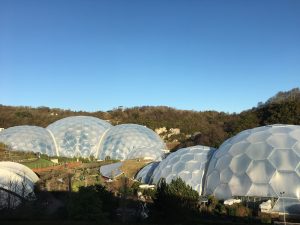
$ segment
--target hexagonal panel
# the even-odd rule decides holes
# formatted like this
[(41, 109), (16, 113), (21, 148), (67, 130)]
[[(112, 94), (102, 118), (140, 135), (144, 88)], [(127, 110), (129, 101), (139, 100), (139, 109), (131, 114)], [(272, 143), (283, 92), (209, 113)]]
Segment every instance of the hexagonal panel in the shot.
[(260, 160), (267, 159), (268, 157), (271, 153), (273, 149), (274, 148), (270, 145), (264, 142), (260, 142), (258, 143), (252, 144), (247, 148), (246, 153), (249, 157), (250, 158), (254, 160)]
[(295, 129), (289, 133), (290, 136), (295, 139), (299, 141), (300, 141), (300, 129)]
[(265, 131), (270, 132), (270, 129), (272, 129), (272, 126), (267, 125), (267, 126), (256, 127), (256, 128), (251, 129), (251, 134), (253, 134), (259, 132)]
[(271, 125), (272, 129), (270, 129), (270, 132), (273, 134), (287, 134), (291, 132), (292, 130), (292, 129), (289, 125), (275, 124), (276, 125)]
[(167, 175), (172, 173), (172, 169), (174, 169), (169, 165), (165, 167), (161, 170), (160, 169), (159, 171), (160, 167), (159, 165), (155, 170), (154, 174), (156, 175), (157, 172), (163, 174)]
[(300, 185), (300, 179), (296, 172), (281, 172), (277, 171), (272, 178), (270, 182), (270, 184), (275, 192), (276, 192), (278, 196), (280, 196), (280, 192), (285, 192), (283, 197), (287, 197), (296, 198), (300, 197), (300, 188), (299, 183)]
[(214, 170), (213, 172), (212, 170), (212, 173), (208, 175), (207, 180), (207, 187), (212, 190), (215, 190), (216, 186), (217, 187), (220, 182), (220, 173), (218, 171)]
[(289, 149), (275, 149), (272, 153), (269, 158), (269, 160), (274, 166), (277, 170), (281, 170), (285, 171), (290, 170), (295, 170), (300, 160), (298, 156), (293, 150)]
[(209, 160), (210, 155), (204, 154), (194, 154), (194, 160), (203, 162)]
[(237, 143), (243, 141), (245, 141), (247, 138), (251, 133), (251, 132), (250, 130), (246, 130), (239, 133), (239, 134), (231, 138), (231, 143)]
[(259, 161), (252, 161), (249, 166), (247, 170), (247, 173), (249, 177), (253, 183), (258, 183), (265, 184), (269, 183), (270, 180), (274, 173), (275, 173), (276, 169), (272, 166), (270, 162), (266, 160), (261, 160)]
[(235, 144), (232, 145), (228, 152), (233, 156), (236, 156), (240, 154), (243, 154), (248, 147), (249, 147), (250, 143), (245, 141), (240, 141), (242, 142), (239, 142)]
[(300, 142), (298, 142), (292, 147), (294, 148), (292, 148), (295, 153), (299, 156), (300, 156)]
[(178, 173), (181, 171), (183, 171), (185, 167), (185, 163), (183, 162), (180, 162), (176, 163), (173, 167), (172, 171)]
[(231, 162), (232, 158), (232, 156), (228, 154), (226, 155), (225, 155), (221, 158), (217, 160), (215, 168), (219, 170), (220, 171), (228, 167), (228, 166)]
[(271, 134), (270, 132), (266, 130), (267, 131), (262, 131), (254, 133), (248, 136), (247, 140), (251, 143), (263, 142), (268, 138), (272, 135)]
[(232, 145), (231, 143), (227, 142), (228, 143), (223, 143), (220, 147), (215, 153), (214, 156), (215, 158), (219, 158), (226, 154), (228, 154), (228, 151)]
[(300, 178), (300, 161), (296, 169), (295, 170), (295, 171), (298, 175)]
[(257, 196), (266, 197), (270, 196), (269, 189), (269, 185), (268, 183), (262, 184), (258, 184), (252, 183), (252, 184), (247, 194), (247, 196)]
[(247, 175), (237, 176), (233, 175), (231, 179), (228, 184), (231, 191), (234, 196), (246, 196), (252, 184), (251, 180), (250, 179)]
[(192, 179), (191, 177), (192, 182), (196, 184), (201, 184), (202, 186), (202, 180), (204, 172), (205, 171), (198, 170), (190, 172), (192, 173)]
[(185, 166), (185, 170), (189, 171), (193, 171), (201, 169), (202, 163), (198, 161), (192, 160), (194, 161), (190, 161), (186, 162)]
[(179, 162), (180, 158), (179, 156), (175, 156), (175, 157), (169, 159), (169, 164), (174, 164), (178, 162)]
[(230, 187), (226, 184), (219, 184), (215, 190), (213, 194), (219, 198), (220, 199), (227, 199), (231, 198), (232, 194)]
[(194, 160), (194, 154), (189, 153), (181, 156), (181, 160), (185, 161)]
[(273, 146), (274, 148), (283, 149), (291, 148), (296, 144), (297, 140), (296, 140), (287, 134), (274, 134), (269, 138), (268, 137), (267, 142)]
[(216, 168), (216, 164), (218, 161), (218, 159), (214, 157), (213, 156), (209, 162), (207, 172), (210, 173), (210, 171), (211, 171)]
[(192, 173), (189, 171), (180, 171), (182, 172), (178, 173), (178, 176), (184, 180), (186, 181), (190, 181), (192, 177)]
[(231, 160), (230, 167), (233, 172), (234, 173), (239, 175), (245, 173), (251, 161), (251, 159), (245, 154), (241, 155), (240, 155), (236, 157), (235, 157)]
[(233, 175), (233, 173), (229, 167), (221, 171), (220, 176), (220, 182), (223, 183), (228, 183), (231, 179)]

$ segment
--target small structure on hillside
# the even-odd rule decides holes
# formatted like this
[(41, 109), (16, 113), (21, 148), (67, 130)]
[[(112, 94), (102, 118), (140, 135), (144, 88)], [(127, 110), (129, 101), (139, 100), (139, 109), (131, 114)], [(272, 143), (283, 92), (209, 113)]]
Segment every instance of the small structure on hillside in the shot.
[(167, 131), (166, 127), (162, 127), (160, 128), (156, 128), (155, 131), (158, 135), (165, 133), (167, 133)]
[(224, 201), (224, 205), (230, 205), (228, 206), (235, 204), (241, 203), (241, 199), (236, 199), (230, 198), (232, 199), (228, 199)]
[(50, 161), (56, 164), (58, 164), (59, 163), (57, 158), (52, 158), (54, 159), (50, 159)]

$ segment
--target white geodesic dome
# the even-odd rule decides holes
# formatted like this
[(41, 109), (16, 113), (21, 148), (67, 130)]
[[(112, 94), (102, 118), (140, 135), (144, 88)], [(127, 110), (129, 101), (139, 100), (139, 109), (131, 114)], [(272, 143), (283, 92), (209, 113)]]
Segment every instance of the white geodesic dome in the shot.
[(34, 198), (34, 185), (39, 179), (31, 170), (23, 165), (17, 163), (9, 162), (1, 162), (0, 165), (0, 209), (5, 208), (15, 208), (21, 203), (23, 199), (29, 200)]
[(148, 151), (151, 151), (155, 150), (155, 158), (159, 155), (163, 156), (163, 151), (166, 147), (164, 143), (158, 135), (153, 131), (147, 127), (135, 124), (121, 124), (123, 125), (118, 125), (111, 128), (106, 132), (100, 145), (98, 158), (102, 160), (108, 157), (112, 159), (116, 159), (120, 160), (131, 159), (130, 155), (131, 153), (133, 158), (139, 157), (143, 158), (148, 155)]
[(58, 156), (73, 157), (82, 157), (87, 158), (92, 156), (96, 157), (102, 137), (107, 130), (113, 126), (105, 121), (94, 117), (88, 116), (72, 116), (57, 121), (49, 125), (47, 128), (54, 138), (56, 143), (56, 147), (58, 151)]
[(34, 183), (36, 183), (39, 179), (37, 175), (29, 168), (26, 166), (25, 166), (22, 164), (9, 161), (1, 161), (0, 164), (0, 168), (2, 168), (4, 169), (12, 172), (15, 173), (20, 176), (26, 176), (24, 177)]
[(34, 126), (18, 126), (6, 129), (0, 133), (0, 141), (9, 146), (10, 150), (39, 152), (50, 156), (79, 157), (87, 158), (92, 157), (103, 160), (107, 157), (121, 160), (141, 158), (155, 161), (163, 159), (164, 154), (165, 144), (155, 132), (144, 126), (133, 124), (126, 124), (113, 126), (105, 121), (91, 116), (72, 116), (57, 121), (51, 124), (46, 128)]
[(145, 166), (139, 171), (138, 172), (135, 177), (135, 179), (139, 181), (140, 182), (147, 184), (149, 183), (152, 175), (155, 169), (159, 164), (161, 162), (152, 162), (150, 163)]
[(163, 160), (159, 164), (155, 169), (150, 179), (151, 183), (157, 184), (161, 178), (165, 178), (166, 182), (169, 183), (174, 179), (179, 177), (200, 194), (202, 193), (202, 189), (204, 182), (205, 173), (208, 166), (209, 161), (215, 149), (210, 147), (197, 145), (197, 146), (189, 147), (177, 150), (176, 152), (170, 154)]
[(161, 148), (153, 147), (148, 147), (144, 148), (137, 148), (133, 150), (127, 155), (127, 159), (142, 159), (154, 161), (159, 161), (163, 159), (164, 153)]
[[(297, 202), (300, 197), (300, 126), (290, 125), (271, 125), (243, 131), (223, 143), (213, 156), (209, 165), (207, 176), (206, 194), (212, 194), (221, 199), (227, 199), (233, 196), (244, 196), (275, 197), (279, 199), (274, 208), (281, 209), (280, 205), (282, 201), (281, 196), (285, 199), (287, 205), (291, 202), (296, 200)], [(284, 195), (279, 194), (284, 192)]]
[(41, 127), (35, 126), (29, 126), (25, 125), (23, 126), (17, 126), (6, 129), (0, 132), (0, 142), (6, 144), (11, 150), (20, 151), (29, 151), (42, 153), (47, 155), (52, 156), (56, 155), (56, 151), (55, 146), (53, 140), (51, 136), (47, 130)]

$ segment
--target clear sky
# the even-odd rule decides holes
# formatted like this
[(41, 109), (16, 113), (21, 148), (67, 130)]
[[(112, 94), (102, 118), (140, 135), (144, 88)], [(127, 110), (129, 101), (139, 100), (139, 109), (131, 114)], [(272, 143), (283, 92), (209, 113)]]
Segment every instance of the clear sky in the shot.
[(0, 0), (0, 104), (10, 105), (45, 106), (87, 111), (108, 110), (118, 106), (166, 105), (180, 109), (203, 110), (215, 110), (227, 112), (237, 112), (253, 107), (260, 101), (264, 101), (279, 91), (284, 91), (300, 86), (300, 0), (294, 0), (180, 0), (118, 0), (35, 0)]

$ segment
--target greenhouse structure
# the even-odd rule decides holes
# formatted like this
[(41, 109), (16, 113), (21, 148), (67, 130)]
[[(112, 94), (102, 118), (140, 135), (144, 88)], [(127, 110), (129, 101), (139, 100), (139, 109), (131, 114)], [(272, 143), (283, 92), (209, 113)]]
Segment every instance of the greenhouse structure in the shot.
[(32, 200), (35, 198), (34, 191), (34, 185), (39, 179), (35, 173), (30, 169), (22, 164), (11, 162), (2, 161), (0, 164), (0, 209), (7, 208), (12, 209), (17, 207), (22, 201), (26, 200)]
[[(152, 162), (140, 170), (135, 177), (138, 181), (148, 184), (158, 184), (162, 178), (168, 183), (179, 177), (200, 194), (204, 196), (213, 195), (222, 200), (234, 199), (266, 201), (272, 200), (272, 212), (284, 212), (300, 214), (300, 126), (294, 125), (268, 125), (243, 131), (228, 139), (217, 149), (201, 145), (180, 149), (167, 155), (165, 153), (166, 145), (158, 135), (147, 127), (135, 124), (124, 124), (113, 126), (108, 122), (94, 117), (84, 116), (77, 116), (61, 119), (44, 128), (33, 126), (17, 126), (6, 129), (0, 133), (0, 142), (6, 144), (11, 151), (31, 151), (46, 154), (50, 156), (56, 156), (94, 158), (99, 160), (112, 159), (120, 160), (135, 159), (147, 159)], [(24, 172), (26, 176), (21, 176), (19, 172), (27, 169), (17, 167), (2, 163), (0, 176), (1, 185), (7, 183), (7, 176), (19, 182), (24, 178), (32, 183), (36, 182), (36, 178), (28, 171)], [(31, 191), (29, 184), (26, 193)]]
[(103, 160), (107, 158), (119, 160), (142, 158), (153, 160), (160, 160), (164, 157), (165, 144), (157, 134), (147, 127), (135, 124), (125, 124), (114, 126), (103, 120), (94, 117), (86, 116), (72, 116), (56, 121), (45, 128), (34, 126), (17, 126), (6, 129), (0, 133), (0, 142), (6, 144), (10, 150), (21, 151), (32, 151), (38, 153), (46, 154), (50, 156), (61, 156), (73, 158), (73, 157), (80, 158), (78, 157), (88, 158), (93, 157), (96, 159)]
[(300, 126), (292, 125), (270, 125), (246, 130), (227, 140), (216, 150), (207, 147), (199, 146), (177, 150), (169, 155), (153, 168), (154, 164), (150, 164), (140, 170), (136, 176), (137, 180), (150, 184), (157, 184), (161, 178), (165, 179), (168, 184), (173, 179), (179, 177), (183, 180), (201, 195), (207, 196), (213, 195), (222, 200), (236, 198), (248, 201), (262, 201), (273, 200), (273, 205), (272, 212), (284, 212), (292, 214), (300, 214)]

